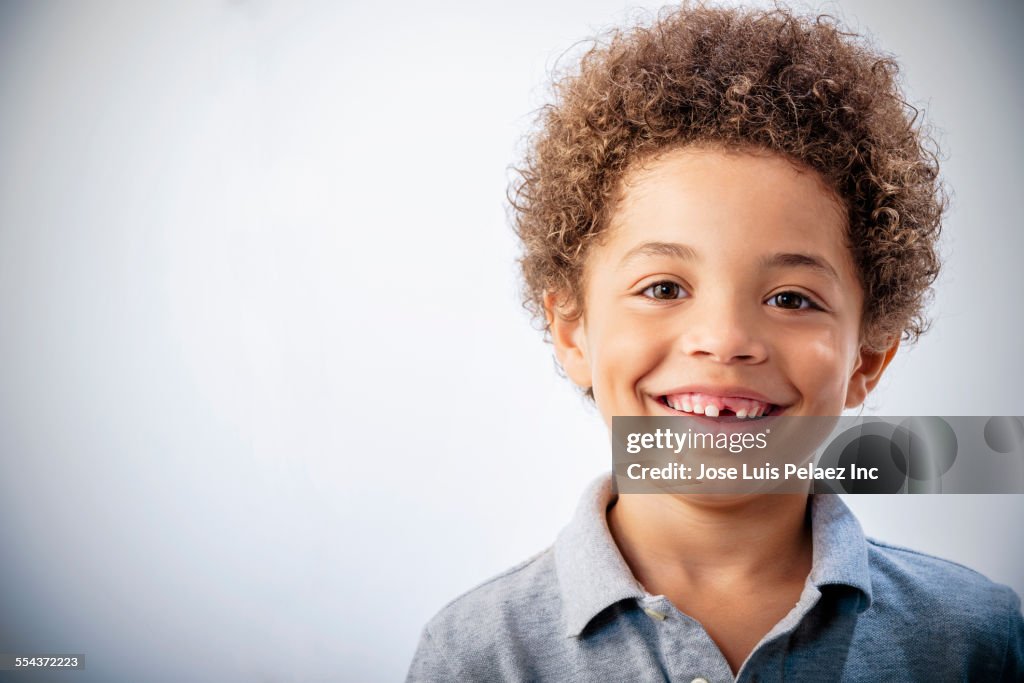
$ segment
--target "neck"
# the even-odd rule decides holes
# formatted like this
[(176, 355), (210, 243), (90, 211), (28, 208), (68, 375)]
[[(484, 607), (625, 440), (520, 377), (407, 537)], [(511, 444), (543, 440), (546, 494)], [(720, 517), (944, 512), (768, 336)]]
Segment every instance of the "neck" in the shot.
[(752, 496), (739, 499), (713, 496), (623, 494), (608, 511), (609, 528), (624, 558), (638, 580), (651, 592), (666, 592), (662, 588), (683, 583), (690, 585), (761, 585), (790, 581), (797, 575), (801, 581), (809, 574), (811, 560), (811, 536), (806, 514), (809, 498), (803, 494), (776, 494)]

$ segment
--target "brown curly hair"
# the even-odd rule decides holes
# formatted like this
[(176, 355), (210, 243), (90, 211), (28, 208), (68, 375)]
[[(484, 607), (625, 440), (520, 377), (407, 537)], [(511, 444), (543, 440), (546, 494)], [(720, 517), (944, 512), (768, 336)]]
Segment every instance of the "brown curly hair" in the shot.
[(929, 326), (923, 312), (940, 264), (936, 245), (947, 197), (938, 176), (938, 148), (914, 108), (906, 102), (897, 83), (898, 65), (827, 16), (802, 17), (781, 6), (770, 10), (720, 9), (689, 3), (662, 11), (652, 22), (625, 31), (616, 29), (594, 43), (576, 66), (554, 78), (554, 102), (540, 109), (537, 130), (527, 139), (528, 151), (509, 190), (514, 226), (523, 246), (524, 304), (548, 331), (543, 302), (545, 292), (558, 293), (572, 315), (583, 311), (583, 266), (589, 247), (606, 227), (622, 176), (635, 162), (683, 145), (708, 145), (768, 150), (818, 172), (845, 206), (848, 216), (848, 240), (866, 298), (861, 322), (865, 345), (882, 351), (900, 337), (913, 342)]

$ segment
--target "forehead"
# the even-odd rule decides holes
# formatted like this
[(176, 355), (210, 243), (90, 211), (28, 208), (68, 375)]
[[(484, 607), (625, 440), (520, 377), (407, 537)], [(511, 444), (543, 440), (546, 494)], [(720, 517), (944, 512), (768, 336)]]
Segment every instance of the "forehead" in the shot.
[(812, 251), (824, 258), (838, 271), (856, 280), (851, 253), (847, 245), (846, 214), (843, 206), (816, 171), (799, 167), (783, 157), (768, 153), (689, 147), (668, 152), (632, 167), (623, 177), (597, 256), (607, 259), (646, 242), (683, 243), (702, 258), (744, 261), (760, 258), (766, 250), (797, 253)]
[(627, 222), (637, 214), (649, 218), (645, 214), (653, 209), (660, 213), (682, 210), (687, 213), (700, 213), (710, 221), (725, 213), (734, 219), (754, 214), (765, 220), (779, 218), (786, 214), (796, 223), (814, 216), (813, 223), (835, 223), (845, 235), (845, 212), (839, 200), (816, 170), (801, 167), (780, 155), (759, 151), (743, 151), (698, 147), (687, 147), (667, 152), (633, 165), (621, 179), (609, 228)]

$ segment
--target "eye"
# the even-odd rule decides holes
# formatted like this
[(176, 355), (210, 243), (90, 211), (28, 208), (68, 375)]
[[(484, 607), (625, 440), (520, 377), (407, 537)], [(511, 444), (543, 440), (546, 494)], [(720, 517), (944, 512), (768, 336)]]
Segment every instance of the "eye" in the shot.
[(785, 291), (772, 295), (768, 300), (768, 305), (784, 309), (793, 310), (806, 310), (810, 309), (823, 310), (815, 301), (806, 295), (793, 291)]
[(681, 285), (671, 281), (661, 281), (650, 286), (643, 290), (642, 294), (650, 298), (660, 300), (672, 300), (681, 298), (686, 294)]

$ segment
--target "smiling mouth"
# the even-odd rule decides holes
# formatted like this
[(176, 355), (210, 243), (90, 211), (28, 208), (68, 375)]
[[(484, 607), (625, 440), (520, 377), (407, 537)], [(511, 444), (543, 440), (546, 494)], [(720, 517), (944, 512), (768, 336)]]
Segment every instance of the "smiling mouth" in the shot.
[(723, 418), (756, 419), (781, 414), (785, 407), (779, 405), (745, 397), (723, 396), (691, 392), (673, 395), (662, 395), (658, 399), (663, 405), (681, 415), (697, 415), (713, 418)]

